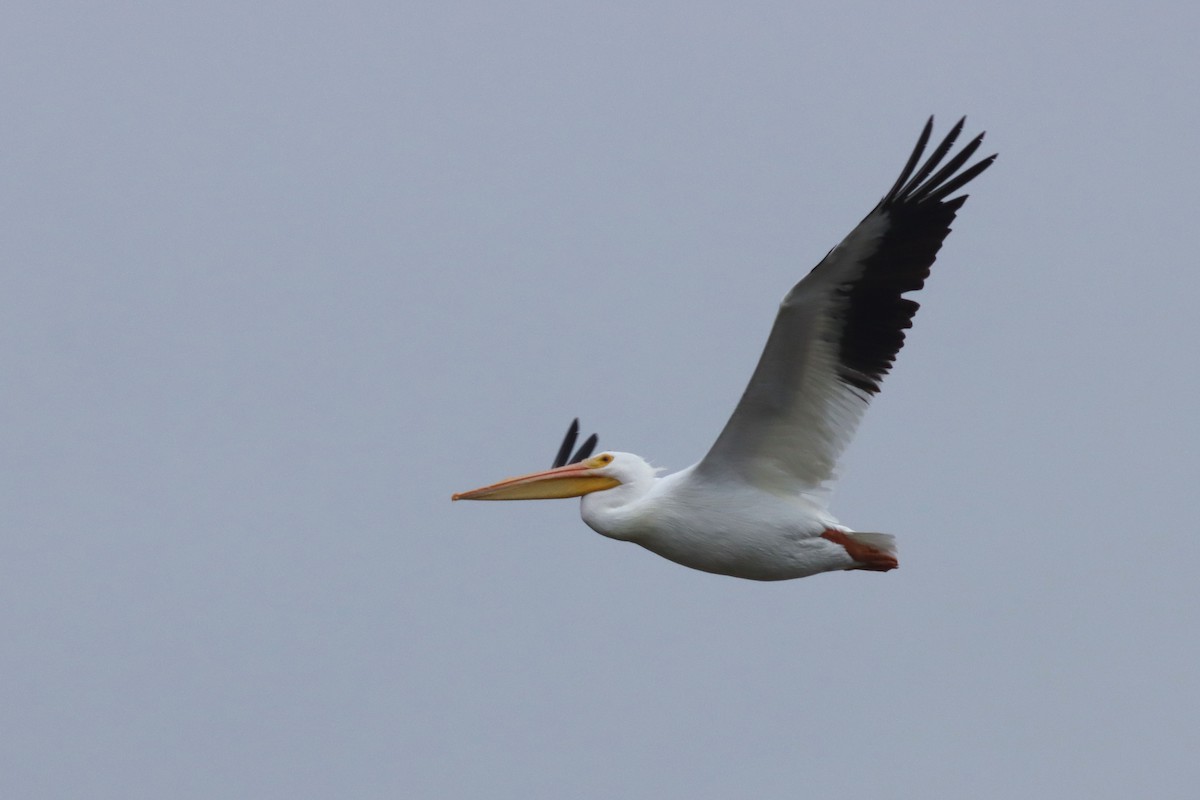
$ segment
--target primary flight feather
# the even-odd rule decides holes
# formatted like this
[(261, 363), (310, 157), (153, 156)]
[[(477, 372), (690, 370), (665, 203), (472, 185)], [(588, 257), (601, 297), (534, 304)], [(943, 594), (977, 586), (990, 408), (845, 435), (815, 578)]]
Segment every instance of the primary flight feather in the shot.
[(898, 566), (894, 538), (888, 534), (856, 532), (838, 522), (827, 509), (837, 461), (901, 347), (919, 303), (903, 295), (921, 288), (966, 196), (949, 197), (993, 164), (995, 154), (966, 167), (983, 140), (982, 132), (947, 160), (966, 120), (960, 120), (922, 164), (921, 159), (933, 132), (930, 118), (898, 179), (872, 211), (784, 298), (760, 360), (730, 420), (703, 459), (685, 470), (661, 477), (644, 459), (625, 452), (604, 452), (592, 457), (594, 434), (570, 457), (578, 432), (578, 421), (573, 422), (551, 468), (454, 495), (453, 499), (500, 500), (581, 497), (582, 519), (600, 534), (638, 544), (677, 563), (705, 571), (755, 580), (783, 580), (834, 570), (887, 571)]

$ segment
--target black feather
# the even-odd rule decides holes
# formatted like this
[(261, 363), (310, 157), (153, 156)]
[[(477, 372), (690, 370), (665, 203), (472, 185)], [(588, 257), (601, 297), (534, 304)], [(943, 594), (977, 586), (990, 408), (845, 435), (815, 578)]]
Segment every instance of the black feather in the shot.
[(842, 381), (869, 394), (878, 393), (881, 379), (889, 372), (919, 304), (901, 295), (921, 288), (956, 215), (967, 196), (944, 199), (988, 168), (997, 156), (989, 156), (955, 176), (981, 144), (982, 133), (938, 169), (964, 127), (965, 118), (959, 121), (918, 169), (918, 164), (931, 135), (931, 117), (899, 178), (874, 211), (887, 213), (889, 224), (874, 253), (866, 259), (861, 277), (842, 286), (844, 325), (839, 348)]
[(569, 463), (577, 463), (591, 456), (598, 442), (598, 436), (593, 433), (585, 441), (576, 452)]
[(557, 468), (563, 466), (568, 463), (568, 458), (578, 436), (579, 428), (579, 421), (576, 417), (570, 425), (562, 443), (552, 464), (552, 468)]
[(598, 439), (596, 434), (592, 433), (572, 456), (571, 452), (579, 433), (579, 421), (576, 417), (570, 425), (551, 467), (556, 468), (569, 464), (577, 463), (589, 457), (595, 449)]

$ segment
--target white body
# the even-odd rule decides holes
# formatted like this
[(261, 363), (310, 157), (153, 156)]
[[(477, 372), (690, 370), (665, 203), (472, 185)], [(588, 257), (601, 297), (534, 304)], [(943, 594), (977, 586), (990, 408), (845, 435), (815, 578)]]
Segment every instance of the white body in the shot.
[[(702, 571), (756, 580), (781, 580), (803, 577), (826, 571), (855, 568), (855, 563), (844, 547), (820, 536), (828, 529), (849, 531), (830, 515), (820, 499), (800, 494), (778, 495), (749, 484), (711, 484), (692, 468), (657, 479), (647, 464), (644, 478), (612, 489), (583, 496), (581, 506), (582, 520), (596, 531), (611, 538), (633, 542), (671, 561)], [(617, 463), (633, 459), (645, 463), (632, 454), (614, 453)]]

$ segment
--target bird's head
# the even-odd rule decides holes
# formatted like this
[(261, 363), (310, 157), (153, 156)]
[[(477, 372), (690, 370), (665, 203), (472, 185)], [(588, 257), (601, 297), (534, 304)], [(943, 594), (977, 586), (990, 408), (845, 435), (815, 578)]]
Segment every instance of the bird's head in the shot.
[(653, 477), (655, 470), (639, 457), (628, 453), (604, 452), (577, 462), (544, 471), (507, 479), (481, 488), (452, 495), (452, 500), (522, 500), (568, 498), (590, 494), (637, 482), (648, 476)]

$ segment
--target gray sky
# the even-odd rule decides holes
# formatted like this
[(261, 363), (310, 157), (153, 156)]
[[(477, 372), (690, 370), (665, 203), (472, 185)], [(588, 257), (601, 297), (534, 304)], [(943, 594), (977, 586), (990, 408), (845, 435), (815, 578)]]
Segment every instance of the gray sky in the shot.
[[(1196, 497), (1195, 239), (1200, 11), (1186, 3), (968, 5), (632, 3), (118, 4), (8, 2), (0, 16), (0, 213), (2, 373), (0, 449), (0, 796), (69, 798), (1188, 797), (1200, 778)], [(897, 534), (903, 566), (892, 574), (831, 574), (770, 586), (693, 572), (587, 530), (574, 503), (450, 504), (449, 494), (546, 465), (573, 415), (608, 448), (633, 451), (674, 470), (701, 457), (742, 392), (782, 294), (860, 219), (891, 184), (930, 112), (942, 132), (962, 113), (1001, 159), (977, 182), (925, 290), (914, 332), (851, 449), (833, 509), (848, 526)]]

